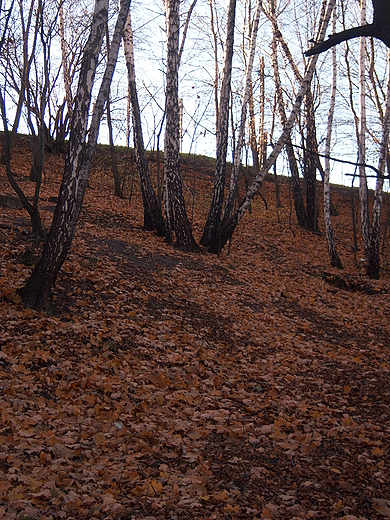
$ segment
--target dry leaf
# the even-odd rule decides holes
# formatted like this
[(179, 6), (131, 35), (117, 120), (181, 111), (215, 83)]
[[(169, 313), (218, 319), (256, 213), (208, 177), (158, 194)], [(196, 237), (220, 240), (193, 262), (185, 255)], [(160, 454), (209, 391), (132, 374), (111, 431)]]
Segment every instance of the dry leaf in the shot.
[(379, 499), (373, 498), (372, 500), (374, 505), (373, 506), (376, 511), (382, 515), (386, 517), (390, 517), (390, 500), (384, 499)]

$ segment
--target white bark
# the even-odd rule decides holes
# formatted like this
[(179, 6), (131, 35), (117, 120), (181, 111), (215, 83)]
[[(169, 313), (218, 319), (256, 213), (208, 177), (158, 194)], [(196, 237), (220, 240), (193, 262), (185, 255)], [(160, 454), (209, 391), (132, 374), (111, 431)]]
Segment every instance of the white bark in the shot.
[(228, 140), (229, 105), (231, 90), (231, 79), (233, 52), (235, 22), (236, 4), (236, 0), (229, 0), (227, 27), (226, 36), (223, 74), (220, 95), (218, 118), (216, 133), (216, 163), (213, 192), (208, 215), (206, 223), (201, 240), (201, 245), (210, 249), (211, 245), (214, 243), (218, 236), (223, 205), (226, 170), (226, 159)]
[(259, 162), (260, 166), (264, 165), (266, 159), (267, 149), (267, 134), (264, 130), (265, 124), (265, 65), (264, 56), (260, 57), (259, 70), (260, 94), (259, 119)]
[(84, 49), (72, 121), (69, 144), (69, 150), (66, 158), (63, 177), (59, 193), (58, 201), (54, 214), (51, 228), (44, 246), (42, 255), (26, 284), (20, 291), (25, 305), (37, 309), (41, 309), (49, 306), (51, 289), (70, 249), (87, 187), (97, 140), (100, 122), (108, 95), (130, 2), (130, 0), (122, 0), (108, 57), (107, 63), (93, 111), (87, 139), (87, 133), (92, 92), (98, 61), (107, 22), (108, 10), (108, 0), (96, 0), (94, 14), (92, 19), (90, 33)]
[(156, 230), (158, 235), (163, 236), (165, 233), (165, 228), (161, 210), (156, 197), (150, 177), (147, 159), (144, 144), (141, 120), (141, 113), (138, 98), (136, 84), (134, 59), (133, 36), (131, 21), (131, 13), (129, 11), (123, 34), (123, 43), (128, 75), (129, 105), (129, 110), (131, 105), (132, 118), (133, 122), (134, 147), (138, 173), (140, 178), (144, 209), (144, 229), (152, 231)]
[[(285, 144), (289, 162), (292, 182), (292, 188), (294, 203), (298, 224), (301, 227), (306, 228), (307, 220), (306, 210), (303, 199), (302, 191), (299, 178), (299, 169), (292, 142), (291, 135), (287, 135)], [(275, 99), (278, 110), (281, 123), (284, 128), (287, 123), (286, 111), (283, 96), (283, 92), (279, 69), (277, 47), (277, 40), (283, 40), (279, 30), (277, 28), (276, 24), (273, 24), (273, 35), (271, 45), (271, 59), (274, 72), (275, 94)], [(275, 16), (275, 0), (271, 0), (271, 14), (273, 19), (276, 20)]]
[(175, 232), (177, 245), (189, 251), (197, 249), (185, 208), (185, 203), (182, 188), (182, 183), (180, 171), (180, 147), (178, 81), (179, 57), (179, 12), (180, 0), (167, 0), (166, 5), (167, 27), (167, 56), (165, 112), (166, 120), (164, 144), (164, 206), (166, 217), (166, 237), (168, 241), (172, 241), (172, 232)]
[(270, 11), (263, 10), (265, 14), (270, 21), (273, 27), (273, 32), (276, 39), (281, 45), (286, 58), (290, 65), (295, 77), (295, 79), (301, 83), (304, 80), (292, 56), (289, 48), (286, 41), (283, 37), (279, 27), (275, 12), (275, 7), (274, 3), (271, 3), (271, 7)]
[(210, 22), (211, 30), (213, 38), (214, 52), (214, 99), (215, 107), (216, 127), (218, 123), (219, 111), (218, 91), (219, 81), (218, 53), (218, 48), (217, 35), (215, 30), (214, 21), (214, 0), (209, 0), (210, 14)]
[(390, 126), (390, 50), (388, 50), (387, 59), (388, 74), (387, 83), (387, 89), (385, 105), (385, 113), (383, 121), (383, 132), (381, 144), (379, 164), (378, 167), (379, 173), (377, 177), (376, 187), (372, 212), (371, 235), (369, 262), (367, 274), (368, 274), (374, 278), (379, 278), (379, 244), (380, 234), (381, 212), (383, 197), (383, 191), (384, 175), (388, 150)]
[(178, 94), (178, 69), (179, 65), (178, 60), (179, 32), (179, 0), (166, 0), (165, 5), (165, 9), (167, 32), (167, 58), (166, 81), (166, 98), (165, 107), (166, 123), (164, 143), (164, 208), (166, 220), (168, 241), (171, 241), (172, 233), (174, 229), (174, 217), (173, 203), (174, 189), (173, 187), (174, 181), (180, 173), (179, 158), (179, 117)]
[(71, 89), (71, 82), (68, 64), (67, 53), (67, 45), (65, 37), (64, 17), (63, 2), (61, 0), (59, 10), (59, 28), (61, 49), (61, 53), (63, 74), (65, 90), (65, 96), (70, 120), (72, 119), (73, 109), (73, 105)]
[[(360, 211), (363, 246), (365, 253), (365, 258), (368, 259), (369, 254), (370, 240), (368, 210), (368, 192), (366, 174), (364, 165), (366, 157), (366, 80), (365, 76), (366, 72), (366, 68), (365, 64), (366, 58), (366, 37), (360, 37), (359, 58), (359, 88), (360, 110), (359, 137), (358, 149), (359, 155), (359, 185)], [(361, 25), (366, 25), (367, 20), (366, 11), (366, 0), (360, 0), (361, 18)]]
[[(289, 117), (281, 135), (274, 147), (264, 166), (256, 176), (253, 182), (249, 188), (243, 201), (237, 210), (227, 222), (220, 228), (219, 233), (212, 252), (220, 252), (232, 235), (236, 227), (250, 205), (254, 197), (258, 192), (266, 175), (275, 162), (279, 154), (284, 146), (294, 124), (305, 95), (311, 83), (317, 61), (316, 56), (312, 56), (309, 61), (306, 68), (306, 72), (297, 96), (293, 105), (292, 111)], [(323, 0), (319, 24), (319, 29), (316, 41), (323, 41), (336, 0)]]
[[(249, 188), (245, 198), (241, 205), (237, 210), (235, 218), (237, 224), (245, 213), (259, 189), (267, 173), (274, 164), (288, 137), (294, 124), (307, 90), (310, 86), (318, 58), (318, 55), (310, 57), (302, 83), (294, 103), (293, 108), (281, 135), (274, 147), (264, 166), (260, 171)], [(327, 6), (323, 10), (319, 25), (318, 35), (316, 41), (320, 42), (324, 39), (329, 22), (336, 0), (329, 0), (329, 2), (323, 0), (323, 6)]]
[(251, 82), (256, 45), (259, 22), (262, 3), (262, 0), (257, 0), (257, 4), (254, 18), (250, 44), (250, 51), (249, 60), (246, 71), (244, 93), (242, 103), (240, 124), (236, 147), (235, 149), (233, 167), (231, 175), (229, 191), (225, 207), (226, 216), (229, 217), (233, 209), (234, 194), (235, 192), (238, 180), (244, 136), (247, 112), (247, 106), (251, 90)]
[[(333, 119), (335, 107), (335, 103), (337, 84), (337, 56), (336, 45), (332, 49), (332, 84), (330, 104), (328, 115), (326, 144), (325, 149), (324, 193), (324, 218), (329, 254), (332, 266), (340, 268), (343, 266), (338, 256), (332, 227), (330, 209), (330, 154)], [(333, 11), (332, 20), (332, 24), (333, 34), (336, 30), (336, 6)]]
[(193, 11), (196, 4), (197, 0), (193, 0), (192, 4), (191, 5), (187, 14), (186, 21), (184, 25), (183, 34), (179, 52), (178, 59), (179, 67), (180, 65), (181, 59), (188, 30), (190, 19)]

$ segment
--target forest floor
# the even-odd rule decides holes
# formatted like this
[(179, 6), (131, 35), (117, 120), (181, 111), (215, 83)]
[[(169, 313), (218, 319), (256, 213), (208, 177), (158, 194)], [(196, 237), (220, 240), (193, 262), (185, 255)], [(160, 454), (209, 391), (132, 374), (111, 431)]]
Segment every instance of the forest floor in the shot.
[[(143, 216), (138, 181), (135, 177), (131, 201), (114, 197), (108, 155), (101, 151), (96, 160), (72, 249), (59, 275), (52, 299), (55, 311), (52, 315), (24, 309), (16, 292), (26, 280), (41, 250), (31, 238), (27, 212), (0, 207), (0, 519), (117, 519), (123, 520), (168, 519), (378, 519), (390, 517), (390, 304), (389, 240), (383, 252), (381, 280), (375, 281), (366, 278), (360, 250), (354, 255), (350, 189), (339, 187), (331, 191), (339, 215), (332, 220), (344, 271), (330, 268), (324, 233), (312, 234), (299, 229), (292, 215), (288, 181), (282, 183), (282, 208), (276, 209), (274, 182), (266, 181), (259, 196), (240, 224), (230, 246), (219, 255), (184, 253), (142, 229)], [(202, 159), (191, 160), (188, 169), (185, 160), (185, 192), (191, 216), (195, 181), (194, 234), (199, 241), (212, 190), (212, 164)], [(63, 166), (63, 157), (47, 154), (40, 206), (45, 227), (50, 225)], [(19, 146), (14, 155), (13, 168), (22, 187), (30, 194), (33, 188), (27, 179), (31, 162), (28, 146)], [(0, 193), (13, 194), (1, 166)]]

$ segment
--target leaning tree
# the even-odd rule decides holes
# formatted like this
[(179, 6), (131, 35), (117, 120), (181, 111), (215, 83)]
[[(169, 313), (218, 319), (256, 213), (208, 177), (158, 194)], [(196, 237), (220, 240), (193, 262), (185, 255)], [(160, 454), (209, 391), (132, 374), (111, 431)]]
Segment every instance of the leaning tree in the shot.
[[(310, 87), (315, 69), (318, 55), (313, 55), (307, 64), (306, 71), (295, 99), (292, 109), (281, 134), (272, 151), (261, 169), (255, 177), (244, 198), (234, 213), (219, 226), (213, 236), (210, 236), (207, 244), (209, 252), (219, 253), (226, 244), (233, 234), (238, 224), (250, 206), (254, 198), (258, 192), (268, 172), (274, 164), (284, 146), (294, 124), (306, 94)], [(323, 0), (319, 25), (317, 41), (323, 41), (336, 0)]]
[(94, 82), (107, 21), (108, 9), (108, 0), (96, 0), (94, 14), (92, 19), (89, 37), (84, 49), (77, 91), (74, 101), (68, 152), (66, 158), (63, 177), (51, 228), (44, 246), (42, 255), (25, 285), (19, 291), (26, 306), (37, 309), (50, 308), (51, 289), (71, 247), (88, 182), (97, 141), (98, 133), (117, 59), (120, 44), (131, 0), (122, 0), (113, 36), (105, 70), (91, 118), (90, 117), (90, 107)]

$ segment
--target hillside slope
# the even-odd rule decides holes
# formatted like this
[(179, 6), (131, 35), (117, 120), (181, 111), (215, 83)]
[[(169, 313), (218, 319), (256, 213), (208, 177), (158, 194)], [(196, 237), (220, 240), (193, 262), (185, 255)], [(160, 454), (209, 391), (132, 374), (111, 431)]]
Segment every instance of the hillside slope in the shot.
[[(276, 209), (274, 183), (266, 182), (262, 190), (265, 201), (258, 197), (238, 228), (229, 247), (220, 256), (182, 253), (152, 234), (143, 231), (139, 187), (135, 177), (129, 204), (130, 176), (125, 199), (114, 198), (108, 160), (104, 150), (98, 154), (72, 250), (59, 275), (53, 301), (56, 311), (52, 316), (24, 309), (15, 291), (28, 276), (41, 249), (28, 235), (29, 217), (21, 210), (0, 207), (0, 409), (0, 518), (59, 519), (107, 518), (112, 519), (233, 519), (263, 518), (380, 519), (390, 515), (390, 360), (390, 276), (387, 267), (388, 246), (382, 258), (382, 280), (367, 280), (359, 258), (355, 267), (349, 190), (342, 188), (332, 190), (339, 216), (333, 218), (339, 253), (346, 268), (340, 273), (329, 266), (325, 237), (298, 229), (291, 211), (288, 182), (282, 182), (282, 208)], [(212, 165), (200, 158), (188, 162), (185, 179), (189, 215), (194, 204), (194, 233), (199, 241), (210, 200)], [(45, 225), (49, 227), (62, 170), (63, 157), (48, 154), (45, 168), (46, 184), (42, 187), (41, 208)], [(31, 162), (25, 147), (19, 147), (14, 156), (14, 169), (22, 186), (31, 191), (27, 178)], [(1, 169), (0, 193), (12, 194)]]

